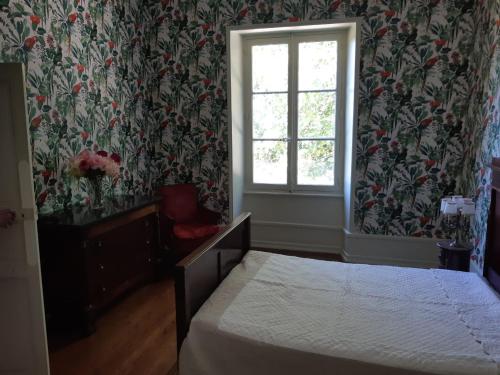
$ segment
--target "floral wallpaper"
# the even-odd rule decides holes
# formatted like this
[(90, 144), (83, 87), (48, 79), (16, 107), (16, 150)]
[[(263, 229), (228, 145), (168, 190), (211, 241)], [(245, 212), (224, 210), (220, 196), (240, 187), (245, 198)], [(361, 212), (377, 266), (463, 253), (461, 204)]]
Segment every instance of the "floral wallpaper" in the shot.
[(158, 87), (153, 94), (155, 117), (161, 128), (158, 169), (161, 181), (195, 180), (218, 209), (227, 210), (228, 201), (227, 126), (226, 83), (227, 78), (225, 33), (228, 26), (241, 24), (363, 17), (359, 121), (357, 151), (357, 180), (355, 206), (355, 217), (361, 232), (390, 235), (443, 236), (437, 204), (442, 196), (458, 192), (463, 166), (464, 145), (463, 141), (464, 121), (469, 105), (469, 92), (475, 82), (469, 78), (469, 58), (476, 26), (473, 17), (473, 1), (462, 0), (372, 1), (250, 1), (204, 0), (189, 2), (162, 1), (151, 7), (157, 33), (151, 52)]
[(147, 4), (139, 0), (0, 0), (0, 62), (20, 61), (26, 64), (27, 99), (33, 154), (36, 201), (41, 211), (59, 209), (73, 202), (85, 203), (87, 199), (85, 182), (77, 182), (67, 174), (66, 161), (83, 149), (102, 150), (118, 154), (122, 158), (119, 184), (113, 186), (108, 180), (105, 188), (107, 194), (150, 192), (155, 173), (151, 168), (154, 153), (155, 127), (149, 116), (151, 104), (148, 66), (149, 46), (150, 20)]
[(241, 1), (231, 5), (222, 1), (182, 1), (176, 2), (168, 0), (158, 2), (151, 7), (151, 15), (154, 20), (156, 34), (151, 47), (151, 63), (156, 74), (153, 78), (155, 88), (153, 92), (153, 113), (160, 132), (157, 157), (158, 184), (166, 184), (180, 182), (195, 182), (199, 188), (202, 201), (212, 208), (228, 216), (229, 203), (228, 140), (226, 78), (227, 80), (225, 29), (228, 24), (242, 21), (248, 15), (248, 7)]
[(464, 139), (465, 149), (464, 176), (464, 190), (467, 195), (475, 197), (477, 201), (476, 214), (474, 219), (473, 232), (475, 240), (475, 246), (471, 258), (472, 265), (478, 272), (482, 272), (483, 266), (487, 224), (491, 194), (491, 163), (492, 157), (500, 157), (500, 4), (497, 0), (483, 1), (475, 10), (474, 18), (477, 26), (473, 53), (471, 55), (472, 64), (471, 77), (475, 83), (471, 92), (470, 101), (466, 122), (467, 126)]
[(439, 203), (442, 196), (460, 193), (464, 146), (463, 139), (465, 115), (469, 106), (469, 92), (474, 84), (469, 75), (469, 55), (472, 47), (475, 30), (472, 1), (437, 1), (402, 1), (400, 9), (391, 7), (362, 27), (366, 38), (362, 46), (364, 53), (361, 75), (361, 91), (357, 154), (358, 181), (356, 190), (355, 213), (360, 230), (366, 233), (391, 235), (437, 237), (447, 236), (446, 227), (441, 222)]
[(273, 23), (362, 17), (362, 46), (355, 202), (355, 218), (360, 231), (375, 234), (438, 237), (446, 235), (438, 211), (440, 197), (455, 193), (475, 193), (480, 203), (475, 228), (478, 240), (474, 261), (482, 263), (481, 250), (484, 246), (485, 212), (488, 207), (489, 160), (498, 150), (498, 42), (498, 2), (494, 0), (248, 0), (127, 0), (0, 0), (0, 61), (21, 61), (27, 64), (28, 105), (34, 155), (35, 192), (40, 209), (56, 209), (72, 202), (86, 202), (86, 186), (68, 178), (64, 162), (84, 148), (114, 152), (122, 158), (121, 177), (115, 187), (108, 181), (107, 194), (150, 192), (160, 184), (193, 181), (200, 187), (202, 199), (211, 207), (228, 214), (228, 162), (226, 28), (231, 25)]

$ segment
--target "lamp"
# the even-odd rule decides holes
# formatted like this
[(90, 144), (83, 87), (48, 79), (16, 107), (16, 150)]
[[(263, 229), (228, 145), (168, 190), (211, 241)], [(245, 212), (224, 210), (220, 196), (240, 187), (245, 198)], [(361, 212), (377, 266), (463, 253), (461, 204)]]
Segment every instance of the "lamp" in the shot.
[(456, 196), (446, 197), (441, 200), (441, 205), (440, 210), (446, 217), (455, 216), (455, 223), (449, 226), (455, 230), (455, 239), (450, 244), (451, 246), (459, 248), (468, 248), (470, 245), (467, 239), (468, 226), (469, 222), (469, 217), (475, 215), (475, 202), (470, 198), (465, 198), (456, 194)]

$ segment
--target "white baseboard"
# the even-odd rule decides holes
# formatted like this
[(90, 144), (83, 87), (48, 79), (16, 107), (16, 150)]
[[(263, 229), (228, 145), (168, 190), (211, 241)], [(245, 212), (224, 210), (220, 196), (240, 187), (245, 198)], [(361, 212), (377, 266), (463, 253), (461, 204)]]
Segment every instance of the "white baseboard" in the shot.
[(260, 226), (275, 227), (288, 228), (303, 229), (322, 230), (344, 231), (343, 227), (339, 226), (329, 225), (311, 224), (290, 222), (258, 220), (252, 220), (252, 226)]
[(317, 252), (320, 253), (341, 254), (343, 246), (343, 228), (335, 226), (327, 225), (308, 224), (274, 221), (252, 220), (252, 246), (256, 247), (274, 249)]
[(439, 251), (436, 246), (437, 239), (394, 236), (374, 235), (350, 232), (344, 228), (330, 225), (322, 225), (274, 221), (252, 220), (252, 239), (251, 246), (259, 248), (263, 248), (335, 254), (340, 254), (346, 262), (400, 266), (424, 268), (437, 267)]
[(394, 236), (373, 235), (357, 233), (354, 233), (344, 230), (345, 236), (345, 244), (342, 255), (346, 262), (357, 263), (376, 264), (423, 268), (437, 267), (439, 251), (436, 246), (437, 239)]
[(251, 241), (251, 246), (257, 248), (284, 250), (319, 253), (336, 254), (342, 255), (342, 249), (339, 247), (330, 246), (326, 245), (318, 245), (304, 244), (292, 242), (272, 241), (257, 241)]

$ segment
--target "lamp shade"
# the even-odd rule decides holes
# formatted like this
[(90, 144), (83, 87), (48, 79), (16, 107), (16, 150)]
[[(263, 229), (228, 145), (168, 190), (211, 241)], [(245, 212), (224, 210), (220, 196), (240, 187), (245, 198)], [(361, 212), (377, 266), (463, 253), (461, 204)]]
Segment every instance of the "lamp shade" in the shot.
[(466, 198), (456, 195), (458, 196), (446, 197), (441, 200), (440, 211), (445, 215), (456, 215), (458, 214), (466, 216), (471, 216), (475, 214), (475, 205), (474, 201), (470, 198)]
[(462, 209), (462, 214), (467, 216), (471, 216), (475, 214), (475, 206), (474, 202), (470, 201), (472, 202), (464, 202)]
[(445, 204), (443, 212), (446, 215), (457, 215), (458, 205), (457, 203), (452, 201), (449, 201), (445, 203)]
[(449, 198), (443, 198), (442, 200), (441, 198), (440, 211), (440, 212), (444, 213), (444, 208), (445, 210), (446, 203), (448, 199)]

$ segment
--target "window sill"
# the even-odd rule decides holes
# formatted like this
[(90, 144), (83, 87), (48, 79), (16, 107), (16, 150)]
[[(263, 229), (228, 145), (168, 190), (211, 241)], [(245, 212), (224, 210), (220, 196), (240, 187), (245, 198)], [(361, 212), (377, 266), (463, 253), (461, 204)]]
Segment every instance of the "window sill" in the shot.
[(253, 190), (245, 190), (243, 195), (264, 195), (285, 196), (290, 197), (294, 196), (309, 197), (320, 197), (339, 198), (343, 199), (344, 197), (343, 193), (336, 192), (332, 192), (318, 191), (319, 192), (311, 191), (297, 191), (291, 192), (285, 191)]

